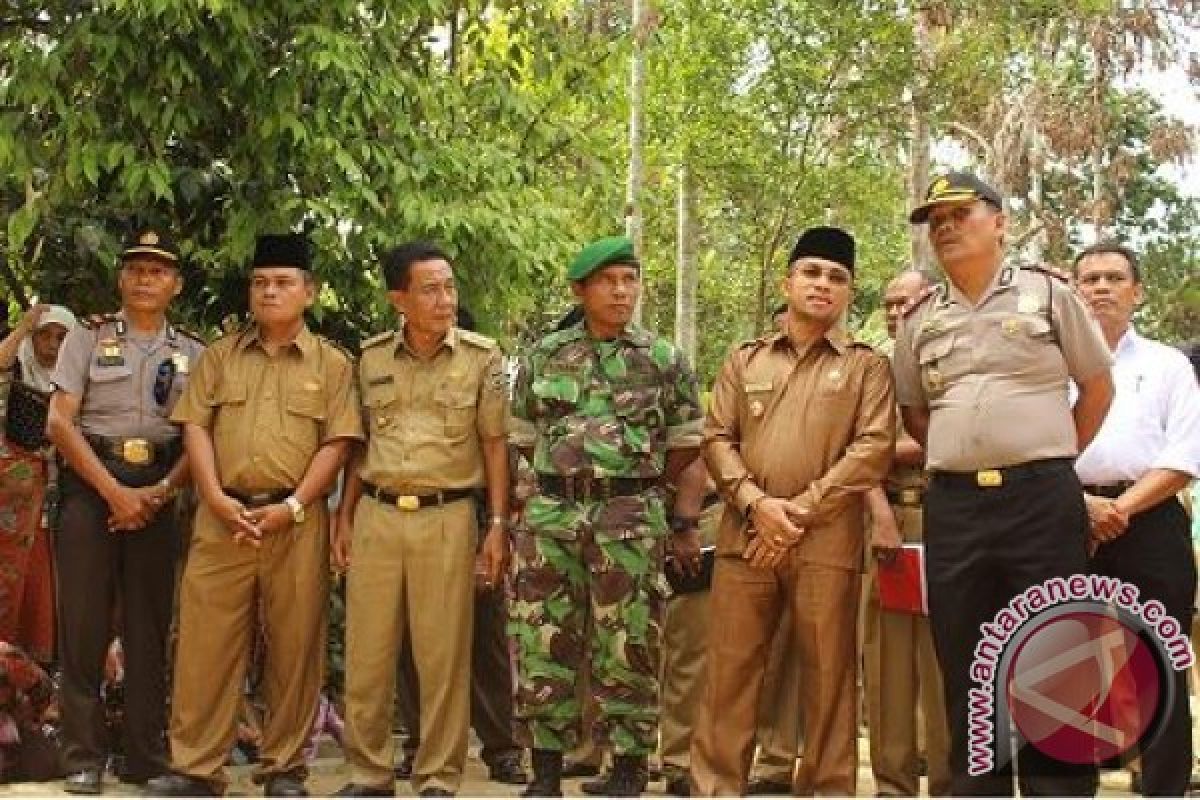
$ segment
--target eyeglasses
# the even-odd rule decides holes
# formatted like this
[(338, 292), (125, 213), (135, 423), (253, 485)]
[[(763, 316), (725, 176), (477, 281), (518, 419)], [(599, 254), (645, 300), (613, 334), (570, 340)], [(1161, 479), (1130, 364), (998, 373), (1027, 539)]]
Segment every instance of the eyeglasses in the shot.
[(153, 395), (155, 400), (160, 406), (165, 404), (168, 398), (176, 373), (176, 367), (173, 360), (167, 359), (162, 362), (158, 367), (153, 388)]
[(851, 273), (844, 268), (833, 266), (824, 268), (814, 264), (804, 264), (795, 268), (793, 274), (801, 277), (808, 282), (815, 282), (824, 276), (829, 283), (836, 286), (847, 286), (851, 281)]

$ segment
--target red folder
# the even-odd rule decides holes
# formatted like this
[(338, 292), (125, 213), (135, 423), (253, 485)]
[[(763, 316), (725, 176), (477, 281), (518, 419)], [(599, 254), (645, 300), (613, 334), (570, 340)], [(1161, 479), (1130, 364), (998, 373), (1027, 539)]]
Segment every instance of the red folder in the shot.
[(928, 615), (928, 602), (923, 544), (904, 544), (891, 563), (879, 564), (877, 573), (881, 607), (888, 611), (924, 615)]

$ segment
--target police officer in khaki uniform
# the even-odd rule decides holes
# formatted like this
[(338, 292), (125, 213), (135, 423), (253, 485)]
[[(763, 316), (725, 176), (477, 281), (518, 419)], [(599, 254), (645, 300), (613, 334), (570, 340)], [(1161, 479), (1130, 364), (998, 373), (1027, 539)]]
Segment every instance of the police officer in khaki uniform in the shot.
[(866, 345), (853, 341), (838, 324), (850, 300), (855, 258), (853, 237), (838, 228), (818, 227), (805, 231), (792, 251), (786, 283), (790, 313), (785, 331), (747, 343), (730, 354), (718, 376), (705, 426), (705, 458), (726, 504), (719, 531), (711, 610), (712, 624), (708, 657), (709, 680), (700, 723), (692, 747), (692, 787), (697, 795), (744, 794), (754, 743), (756, 714), (768, 650), (785, 606), (790, 607), (794, 656), (803, 674), (804, 759), (796, 782), (799, 793), (853, 795), (856, 775), (856, 627), (863, 545), (863, 493), (883, 480), (891, 459), (895, 436), (895, 404), (887, 361)]
[[(930, 796), (945, 796), (949, 791), (948, 735), (942, 689), (928, 617), (881, 608), (875, 565), (893, 558), (898, 544), (922, 542), (922, 501), (925, 488), (924, 453), (919, 444), (899, 430), (894, 462), (884, 486), (872, 490), (866, 497), (872, 525), (872, 557), (868, 559), (864, 653), (865, 687), (871, 763), (877, 796), (917, 796), (919, 789), (919, 719), (923, 719)], [(901, 273), (885, 288), (884, 307), (888, 334), (894, 339), (902, 310), (916, 300), (928, 282), (923, 274), (914, 270)]]
[[(506, 442), (507, 380), (502, 353), (489, 338), (454, 327), (458, 293), (452, 268), (444, 252), (426, 243), (410, 243), (388, 252), (383, 262), (389, 300), (404, 319), (402, 331), (386, 333), (364, 342), (359, 379), (369, 436), (364, 455), (354, 457), (347, 479), (335, 542), (335, 562), (348, 567), (346, 667), (346, 756), (352, 775), (340, 796), (392, 796), (394, 789), (391, 713), (399, 645), (406, 632), (410, 638), (420, 696), (420, 742), (413, 767), (413, 785), (422, 796), (452, 796), (460, 785), (467, 752), (473, 597), (477, 571), (486, 591), (499, 585), (507, 557), (508, 452)], [(488, 511), (487, 532), (477, 560), (474, 491), (486, 486)]]
[[(164, 231), (148, 227), (136, 233), (122, 252), (118, 283), (123, 308), (110, 322), (74, 329), (65, 340), (57, 363), (47, 429), (64, 462), (60, 531), (56, 541), (60, 612), (60, 649), (63, 671), (61, 698), (63, 757), (68, 774), (64, 788), (71, 793), (99, 794), (107, 747), (123, 747), (126, 760), (121, 780), (140, 784), (166, 770), (163, 737), (166, 690), (166, 638), (171, 618), (174, 574), (179, 538), (169, 500), (187, 476), (178, 427), (168, 419), (203, 345), (165, 321), (166, 308), (182, 289), (178, 254)], [(100, 689), (106, 653), (114, 636), (121, 637), (125, 656), (125, 742), (104, 742)], [(121, 612), (114, 631), (113, 614), (118, 606)]]
[(302, 316), (316, 296), (308, 240), (298, 235), (270, 235), (257, 239), (249, 292), (254, 324), (215, 342), (202, 359), (171, 419), (185, 425), (185, 444), (200, 500), (182, 584), (170, 732), (173, 774), (148, 783), (147, 795), (200, 796), (220, 794), (228, 781), (223, 766), (233, 744), (251, 640), (261, 610), (267, 644), (262, 698), (268, 710), (256, 776), (269, 796), (304, 796), (304, 749), (314, 718), (323, 671), (329, 563), (325, 498), (354, 441), (363, 438), (350, 357), (338, 347), (308, 331)]
[[(1095, 322), (1072, 290), (1045, 271), (1004, 263), (1004, 245), (1007, 221), (998, 192), (970, 173), (952, 173), (932, 181), (923, 204), (911, 213), (912, 224), (928, 223), (931, 246), (949, 280), (903, 319), (894, 357), (897, 391), (906, 429), (925, 449), (931, 479), (924, 505), (929, 604), (934, 637), (943, 676), (951, 735), (952, 794), (1012, 795), (1012, 758), (1006, 758), (1007, 737), (999, 736), (995, 771), (970, 777), (967, 768), (970, 667), (982, 624), (1029, 586), (1051, 578), (1086, 572), (1088, 523), (1080, 483), (1071, 466), (1075, 456), (1096, 434), (1112, 399), (1111, 355)], [(1067, 766), (1026, 745), (1018, 752), (1022, 793), (1060, 795), (1093, 794), (1097, 778), (1094, 766)], [(1067, 402), (1068, 377), (1080, 388), (1074, 409)]]

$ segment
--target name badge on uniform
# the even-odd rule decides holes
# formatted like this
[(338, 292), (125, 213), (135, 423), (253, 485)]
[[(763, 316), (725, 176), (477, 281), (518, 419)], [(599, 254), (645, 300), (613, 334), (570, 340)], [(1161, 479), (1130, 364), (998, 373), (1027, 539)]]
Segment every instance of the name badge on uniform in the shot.
[(770, 391), (773, 387), (773, 383), (769, 381), (768, 382), (752, 383), (746, 383), (744, 386), (744, 391), (748, 393)]
[(385, 375), (379, 376), (368, 379), (367, 384), (370, 387), (380, 386), (394, 383), (394, 376), (390, 373)]
[(1017, 305), (1017, 309), (1019, 313), (1035, 313), (1039, 311), (1041, 307), (1041, 301), (1036, 295), (1027, 293), (1019, 294)]
[(759, 400), (755, 400), (750, 403), (749, 409), (752, 416), (756, 418), (762, 416), (765, 410), (763, 403)]
[(186, 375), (189, 373), (190, 365), (188, 356), (183, 353), (177, 352), (172, 354), (171, 359), (177, 374)]
[(119, 342), (115, 339), (105, 339), (100, 342), (100, 348), (101, 352), (97, 359), (97, 365), (102, 367), (123, 366), (125, 362), (122, 350)]
[(308, 381), (304, 383), (302, 388), (306, 391), (315, 392), (320, 390), (320, 384), (316, 381)]

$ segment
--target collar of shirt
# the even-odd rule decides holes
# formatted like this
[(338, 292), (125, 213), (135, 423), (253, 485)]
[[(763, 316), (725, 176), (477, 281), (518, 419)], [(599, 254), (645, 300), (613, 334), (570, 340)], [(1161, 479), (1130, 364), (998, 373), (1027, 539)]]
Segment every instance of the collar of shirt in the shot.
[[(395, 336), (396, 342), (394, 352), (397, 356), (403, 353), (408, 355), (414, 358), (418, 357), (409, 345), (405, 336), (403, 328)], [(460, 339), (458, 328), (452, 326), (442, 341), (442, 347), (448, 348), (452, 352), (457, 349)]]
[[(304, 324), (290, 345), (298, 350), (302, 356), (308, 356), (316, 349), (317, 343), (314, 335)], [(262, 348), (261, 329), (255, 324), (240, 337), (237, 346), (237, 350), (244, 350), (252, 344), (257, 344)]]
[(632, 323), (628, 325), (613, 340), (601, 340), (591, 336), (586, 327), (586, 321), (582, 321), (563, 331), (574, 335), (569, 336), (565, 341), (572, 341), (578, 338), (587, 338), (594, 342), (609, 341), (623, 341), (638, 347), (648, 347), (653, 344), (653, 338), (648, 331)]
[(969, 309), (981, 307), (994, 295), (1017, 286), (1016, 273), (1020, 266), (1001, 261), (997, 266), (988, 285), (975, 303), (971, 302), (947, 276), (946, 283), (947, 289), (942, 294), (942, 303), (952, 302)]
[(795, 352), (798, 358), (803, 358), (817, 342), (825, 341), (838, 355), (844, 355), (850, 341), (850, 337), (846, 331), (838, 326), (834, 326), (825, 332), (822, 338), (805, 343), (797, 343), (785, 332), (777, 332), (769, 336), (766, 341), (769, 346), (773, 348), (785, 343)]

